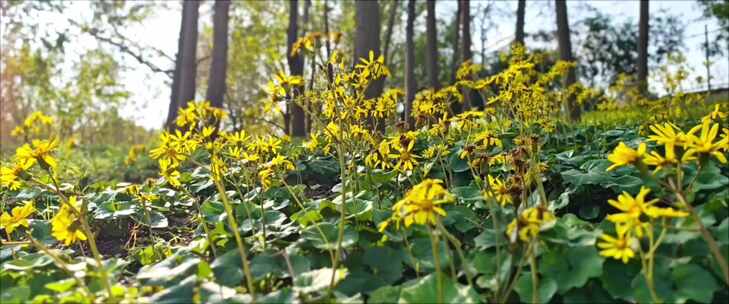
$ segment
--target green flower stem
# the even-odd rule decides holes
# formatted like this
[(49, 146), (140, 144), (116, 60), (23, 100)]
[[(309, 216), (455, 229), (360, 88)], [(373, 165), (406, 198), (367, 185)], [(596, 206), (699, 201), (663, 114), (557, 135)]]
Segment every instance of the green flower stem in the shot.
[(84, 281), (79, 278), (70, 270), (65, 262), (47, 247), (33, 238), (29, 233), (28, 235), (29, 241), (33, 246), (37, 248), (52, 259), (56, 265), (62, 270), (69, 274), (86, 293), (88, 295), (91, 297), (91, 302), (94, 302), (94, 297), (93, 293), (89, 290)]
[(214, 182), (223, 202), (227, 218), (228, 223), (232, 230), (241, 258), (241, 260), (246, 280), (248, 290), (251, 294), (254, 303), (256, 298), (254, 286), (253, 285), (253, 278), (250, 271), (245, 244), (243, 242), (239, 233), (238, 228), (230, 202), (223, 186), (218, 178), (213, 178)]
[[(344, 235), (345, 210), (346, 196), (346, 170), (345, 165), (346, 165), (341, 144), (337, 144), (337, 151), (340, 169), (340, 177), (342, 185), (341, 199), (341, 203), (339, 207), (340, 216), (339, 220), (338, 229), (337, 244), (333, 262), (332, 273), (329, 286), (330, 293), (334, 286), (336, 275), (336, 271), (339, 265), (342, 245), (341, 246)], [(340, 134), (340, 138), (342, 138), (344, 134)], [(341, 127), (340, 125), (340, 132), (343, 132)]]
[[(448, 232), (438, 219), (437, 224), (438, 230), (446, 236), (446, 237), (451, 243), (454, 247), (461, 260), (463, 265), (466, 265), (466, 260), (461, 248), (462, 244), (457, 238)], [(474, 288), (473, 281), (473, 275), (470, 270), (468, 266), (463, 267), (467, 280), (469, 287)]]
[(431, 242), (432, 252), (434, 259), (434, 264), (436, 273), (437, 285), (437, 295), (438, 303), (444, 303), (443, 286), (442, 272), (440, 267), (439, 244), (438, 237), (430, 227), (429, 229)]
[(214, 257), (217, 257), (217, 253), (215, 248), (215, 244), (213, 243), (212, 236), (208, 228), (199, 203), (197, 198), (184, 187), (180, 187), (186, 195), (187, 194), (191, 198), (196, 209), (202, 225), (208, 242)]
[[(301, 209), (302, 210), (306, 209), (305, 208), (301, 201), (299, 199), (288, 184), (282, 178), (282, 182), (285, 187), (288, 191), (290, 195), (294, 198), (294, 200)], [(314, 227), (317, 231), (324, 241), (325, 243), (329, 243), (328, 239), (319, 226), (317, 222), (314, 226)], [(334, 254), (330, 248), (326, 248), (329, 254), (332, 265), (334, 265)]]
[[(501, 303), (505, 303), (508, 299), (508, 297), (511, 292), (514, 288), (518, 279), (520, 276), (523, 269), (523, 267), (526, 262), (527, 256), (531, 254), (530, 252), (530, 248), (527, 248), (527, 252), (523, 255), (522, 256), (517, 268), (516, 272), (511, 281), (507, 286), (507, 289), (502, 293), (502, 297), (496, 302)], [(498, 277), (498, 272), (497, 275)]]
[(535, 256), (536, 247), (538, 243), (538, 239), (535, 238), (532, 242), (532, 246), (535, 250), (531, 250), (531, 253), (529, 255), (529, 260), (531, 272), (532, 284), (532, 303), (540, 303), (539, 294), (539, 282), (537, 265)]
[(102, 283), (107, 293), (108, 299), (113, 299), (113, 295), (111, 289), (111, 283), (106, 270), (103, 266), (101, 256), (96, 245), (95, 237), (91, 228), (87, 221), (85, 211), (86, 207), (85, 203), (82, 207), (82, 210), (76, 210), (76, 208), (69, 203), (68, 199), (61, 191), (59, 185), (50, 168), (45, 168), (54, 186), (53, 191), (60, 196), (62, 202), (70, 207), (69, 209), (76, 215), (87, 237), (87, 242), (92, 252), (93, 257), (96, 263)]

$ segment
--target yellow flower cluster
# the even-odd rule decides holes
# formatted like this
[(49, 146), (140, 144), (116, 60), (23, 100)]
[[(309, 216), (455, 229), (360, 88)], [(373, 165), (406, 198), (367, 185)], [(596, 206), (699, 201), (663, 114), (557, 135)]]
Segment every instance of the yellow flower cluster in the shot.
[(393, 169), (402, 173), (412, 172), (419, 163), (420, 156), (415, 153), (413, 149), (417, 140), (418, 132), (411, 131), (400, 135), (400, 136), (383, 139), (379, 144), (365, 159), (365, 164), (372, 168), (379, 168), (383, 170)]
[(525, 210), (507, 226), (507, 230), (506, 233), (509, 239), (512, 243), (517, 241), (517, 238), (524, 242), (528, 242), (538, 236), (540, 231), (546, 230), (552, 227), (556, 221), (554, 214), (542, 207), (533, 207)]
[(392, 206), (393, 214), (390, 218), (379, 225), (380, 232), (384, 231), (393, 221), (399, 229), (400, 221), (404, 221), (405, 227), (410, 227), (413, 223), (421, 225), (436, 225), (438, 217), (448, 215), (440, 205), (453, 202), (456, 198), (442, 186), (443, 181), (438, 179), (426, 179), (421, 182), (408, 191), (405, 197)]
[(506, 186), (502, 180), (497, 177), (494, 177), (488, 174), (487, 178), (489, 186), (488, 189), (483, 192), (483, 195), (486, 200), (493, 200), (500, 204), (503, 208), (508, 204), (513, 204), (513, 199), (510, 193), (510, 189)]
[(689, 213), (682, 211), (678, 211), (669, 207), (657, 207), (653, 205), (659, 200), (657, 198), (646, 202), (645, 197), (650, 193), (650, 189), (642, 186), (638, 194), (635, 198), (626, 192), (618, 196), (618, 200), (608, 200), (609, 204), (621, 211), (621, 212), (609, 215), (607, 219), (615, 224), (617, 233), (617, 237), (613, 237), (609, 235), (604, 235), (600, 237), (604, 242), (598, 243), (598, 247), (602, 249), (601, 255), (621, 260), (625, 263), (635, 255), (634, 250), (637, 243), (637, 239), (643, 237), (646, 233), (653, 234), (651, 221), (645, 221), (648, 219), (686, 217)]
[(57, 139), (45, 140), (40, 140), (36, 139), (30, 144), (25, 144), (16, 149), (13, 163), (8, 166), (0, 166), (0, 186), (13, 190), (19, 189), (22, 185), (23, 174), (37, 164), (47, 170), (55, 170), (59, 164), (53, 154), (57, 149), (59, 144)]
[(10, 213), (4, 211), (0, 216), (0, 229), (4, 229), (8, 237), (12, 234), (14, 230), (21, 226), (28, 228), (29, 224), (28, 219), (33, 212), (35, 212), (34, 203), (31, 201), (24, 201), (22, 206), (17, 206), (12, 209)]
[(10, 135), (14, 137), (19, 137), (23, 136), (27, 139), (28, 136), (37, 136), (41, 135), (44, 127), (47, 128), (53, 124), (54, 120), (52, 117), (46, 115), (40, 111), (36, 111), (26, 118), (22, 124), (17, 126), (12, 130)]
[(59, 211), (51, 220), (51, 233), (53, 237), (62, 242), (67, 246), (71, 245), (80, 240), (85, 240), (88, 239), (81, 226), (80, 220), (78, 217), (80, 215), (80, 202), (78, 202), (76, 196), (70, 196), (68, 202), (62, 205)]
[[(622, 166), (643, 164), (655, 167), (654, 172), (671, 165), (675, 166), (697, 160), (697, 156), (713, 157), (721, 163), (728, 163), (725, 154), (729, 149), (729, 132), (725, 132), (719, 139), (719, 123), (712, 124), (712, 120), (704, 118), (700, 124), (694, 127), (689, 132), (684, 132), (674, 124), (670, 123), (658, 124), (649, 127), (654, 134), (649, 136), (648, 140), (664, 147), (664, 156), (655, 151), (647, 152), (647, 147), (645, 143), (640, 143), (637, 150), (632, 149), (622, 142), (618, 145), (608, 157), (613, 164), (607, 169), (609, 171)], [(676, 148), (681, 148), (680, 157), (677, 156)]]

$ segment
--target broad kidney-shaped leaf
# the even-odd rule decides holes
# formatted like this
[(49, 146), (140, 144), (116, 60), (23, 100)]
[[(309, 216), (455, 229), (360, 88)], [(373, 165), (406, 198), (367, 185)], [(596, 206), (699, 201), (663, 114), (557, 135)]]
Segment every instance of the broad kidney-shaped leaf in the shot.
[[(303, 237), (313, 243), (313, 246), (319, 249), (336, 249), (337, 245), (338, 228), (339, 227), (331, 223), (321, 223), (308, 227), (303, 233)], [(342, 248), (346, 248), (355, 244), (359, 238), (358, 232), (347, 225), (344, 230), (344, 235), (341, 244)]]
[[(523, 272), (519, 278), (514, 288), (522, 302), (532, 303), (532, 277), (530, 272)], [(539, 299), (538, 298), (539, 303), (548, 303), (558, 289), (558, 283), (550, 277), (543, 277), (539, 279), (538, 285)]]
[[(429, 274), (409, 286), (402, 288), (400, 295), (399, 303), (436, 303), (440, 302), (438, 298), (438, 282), (436, 274)], [(474, 290), (467, 286), (463, 286), (450, 279), (447, 275), (443, 274), (442, 283), (443, 303), (478, 303), (478, 295)]]
[[(329, 287), (333, 273), (333, 268), (322, 268), (303, 273), (295, 278), (294, 282), (294, 291), (302, 293), (310, 293), (323, 290)], [(347, 276), (347, 270), (344, 268), (339, 268), (334, 275), (334, 284), (336, 284)]]
[(673, 268), (671, 273), (676, 289), (674, 296), (675, 303), (683, 303), (690, 299), (700, 303), (706, 303), (711, 302), (714, 293), (719, 286), (713, 276), (707, 270), (696, 264), (683, 264)]
[(562, 247), (561, 249), (555, 248), (545, 253), (540, 262), (540, 269), (544, 276), (552, 279), (557, 283), (560, 295), (572, 288), (584, 286), (589, 278), (598, 277), (602, 274), (602, 267), (604, 260), (598, 253), (594, 246), (583, 246), (581, 247)]

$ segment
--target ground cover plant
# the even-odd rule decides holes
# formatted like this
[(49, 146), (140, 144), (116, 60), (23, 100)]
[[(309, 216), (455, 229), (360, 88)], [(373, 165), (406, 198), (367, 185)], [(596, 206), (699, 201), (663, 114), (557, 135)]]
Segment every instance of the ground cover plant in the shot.
[[(65, 169), (64, 156), (75, 149), (34, 129), (34, 121), (16, 132), (26, 140), (2, 166), (0, 175), (3, 241), (0, 272), (2, 302), (65, 303), (196, 303), (365, 302), (369, 303), (590, 302), (726, 302), (729, 283), (729, 165), (729, 124), (727, 102), (710, 104), (681, 95), (650, 102), (656, 110), (648, 122), (629, 122), (621, 116), (568, 124), (563, 108), (567, 100), (579, 106), (596, 101), (596, 94), (589, 87), (559, 85), (574, 64), (562, 61), (551, 64), (517, 46), (510, 53), (506, 70), (491, 76), (479, 76), (480, 66), (467, 62), (460, 67), (453, 85), (417, 92), (410, 117), (400, 118), (397, 109), (405, 93), (398, 89), (386, 89), (382, 95), (371, 99), (367, 89), (390, 73), (382, 56), (373, 55), (354, 63), (335, 50), (327, 59), (312, 53), (310, 46), (330, 37), (311, 35), (302, 38), (293, 51), (306, 53), (322, 70), (309, 80), (279, 72), (268, 85), (269, 101), (296, 104), (311, 117), (309, 138), (303, 141), (275, 135), (253, 135), (223, 128), (227, 113), (205, 101), (192, 102), (179, 111), (173, 130), (163, 132), (154, 147), (134, 147), (125, 160), (129, 165), (143, 158), (157, 168), (150, 178), (124, 178), (135, 182), (87, 181)], [(453, 109), (482, 99), (483, 107), (459, 113)], [(51, 124), (53, 119), (39, 113), (29, 118)], [(608, 99), (604, 107), (619, 107)]]

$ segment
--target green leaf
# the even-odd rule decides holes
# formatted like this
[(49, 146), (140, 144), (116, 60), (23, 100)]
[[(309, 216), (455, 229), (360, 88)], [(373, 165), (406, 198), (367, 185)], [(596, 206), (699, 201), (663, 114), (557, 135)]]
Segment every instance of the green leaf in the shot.
[(7, 271), (25, 271), (30, 269), (43, 267), (52, 264), (52, 259), (48, 256), (44, 254), (38, 253), (34, 253), (30, 254), (25, 254), (16, 259), (2, 263), (2, 270)]
[(51, 230), (51, 226), (49, 222), (44, 220), (31, 220), (30, 224), (31, 232), (31, 236), (36, 240), (41, 242), (47, 246), (55, 244), (56, 240), (52, 237)]
[(45, 286), (46, 288), (58, 293), (62, 293), (68, 291), (73, 287), (76, 285), (76, 280), (72, 278), (62, 280), (46, 284)]
[(684, 264), (673, 267), (671, 274), (677, 289), (674, 296), (674, 300), (678, 303), (683, 303), (688, 300), (692, 300), (701, 303), (706, 303), (711, 302), (714, 292), (718, 290), (719, 286), (714, 277), (707, 270), (696, 264)]
[(368, 299), (368, 303), (397, 303), (400, 296), (401, 291), (401, 287), (397, 286), (385, 286), (376, 290), (371, 293)]
[[(532, 303), (532, 291), (533, 287), (531, 273), (527, 271), (522, 273), (517, 282), (514, 289), (519, 296), (522, 302)], [(558, 283), (549, 277), (544, 277), (539, 279), (538, 283), (539, 303), (547, 303), (551, 299), (558, 289)]]
[(459, 155), (461, 151), (461, 149), (457, 149), (456, 151), (451, 151), (451, 153), (448, 158), (449, 165), (452, 171), (457, 172), (455, 173), (465, 172), (470, 170), (470, 166), (466, 160), (460, 159)]
[(729, 178), (721, 174), (721, 170), (717, 167), (714, 161), (709, 161), (701, 170), (696, 178), (696, 182), (695, 183), (696, 187), (696, 191), (705, 190), (711, 190), (725, 188), (729, 185)]
[(487, 228), (480, 234), (474, 238), (474, 243), (477, 247), (485, 249), (497, 246), (497, 242), (502, 245), (508, 243), (503, 233), (498, 233), (491, 229)]
[(631, 283), (634, 277), (640, 273), (640, 265), (635, 261), (625, 264), (620, 261), (609, 259), (603, 264), (603, 273), (599, 279), (602, 285), (612, 297), (629, 301), (633, 301), (634, 298)]
[(482, 195), (478, 187), (474, 185), (467, 185), (469, 186), (454, 187), (451, 191), (455, 196), (464, 201), (473, 201), (482, 200)]
[(602, 274), (602, 267), (604, 260), (599, 254), (595, 246), (584, 246), (582, 247), (569, 247), (555, 248), (546, 252), (543, 256), (539, 264), (539, 268), (543, 275), (553, 279), (557, 284), (560, 295), (572, 288), (585, 286), (589, 278), (598, 277)]
[(290, 303), (294, 303), (295, 299), (295, 296), (291, 288), (287, 287), (280, 290), (267, 294), (263, 297), (257, 298), (257, 303), (268, 304)]
[[(334, 224), (324, 222), (326, 223), (320, 223), (307, 228), (302, 234), (305, 239), (311, 242), (315, 248), (327, 250), (337, 248), (338, 226)], [(355, 244), (359, 238), (358, 232), (348, 225), (345, 225), (344, 233), (341, 244), (342, 248), (346, 248)]]
[(244, 275), (242, 268), (240, 255), (237, 249), (232, 249), (216, 258), (210, 266), (211, 266), (217, 282), (225, 286), (233, 287), (234, 286), (238, 286), (243, 279)]
[[(438, 295), (438, 280), (436, 274), (430, 274), (416, 281), (411, 285), (402, 288), (400, 295), (400, 303), (436, 303), (440, 302)], [(452, 280), (447, 275), (442, 274), (442, 283), (443, 303), (479, 303), (478, 295), (474, 290), (469, 287), (458, 284)]]
[(306, 294), (323, 290), (329, 287), (332, 276), (333, 274), (335, 285), (347, 276), (348, 273), (346, 269), (342, 268), (338, 269), (336, 272), (329, 268), (322, 268), (310, 271), (309, 271), (297, 276), (294, 281), (294, 291)]
[(3, 288), (0, 288), (1, 292), (0, 293), (0, 303), (27, 303), (31, 294), (31, 289), (26, 286), (15, 286), (11, 287), (3, 286)]

